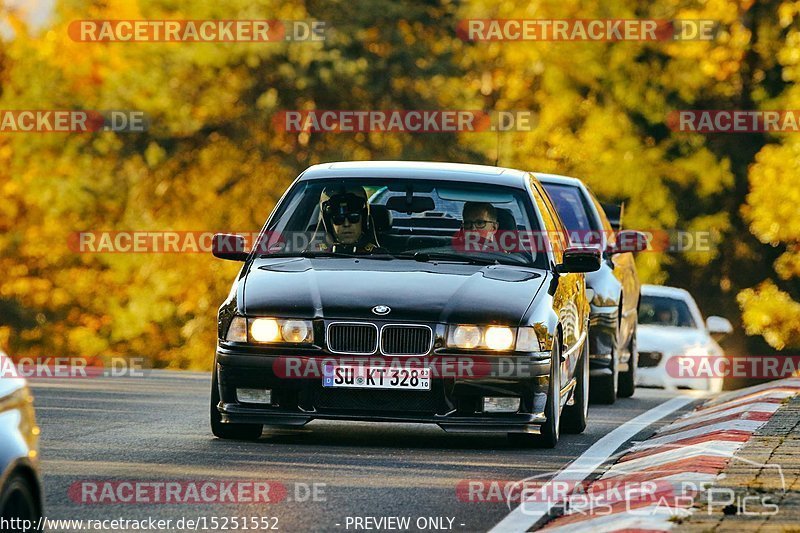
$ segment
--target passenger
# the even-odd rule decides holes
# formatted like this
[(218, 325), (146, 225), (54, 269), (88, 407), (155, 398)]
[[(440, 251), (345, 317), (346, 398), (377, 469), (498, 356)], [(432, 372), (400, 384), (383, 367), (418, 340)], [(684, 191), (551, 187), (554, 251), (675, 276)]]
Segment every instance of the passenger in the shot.
[(464, 251), (500, 251), (494, 240), (495, 235), (499, 227), (497, 212), (496, 208), (489, 202), (465, 202), (462, 212), (462, 229), (461, 234), (458, 238), (459, 244), (464, 247)]
[(676, 325), (675, 317), (673, 312), (671, 308), (666, 307), (662, 307), (657, 311), (656, 322), (658, 324), (668, 326), (672, 326)]

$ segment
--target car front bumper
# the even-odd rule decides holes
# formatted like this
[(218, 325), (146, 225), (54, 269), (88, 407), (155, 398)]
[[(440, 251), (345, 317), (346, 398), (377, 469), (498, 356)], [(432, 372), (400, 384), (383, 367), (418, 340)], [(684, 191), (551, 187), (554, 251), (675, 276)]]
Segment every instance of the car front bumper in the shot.
[[(540, 425), (546, 421), (544, 411), (550, 378), (550, 354), (510, 356), (496, 359), (482, 358), (481, 372), (470, 375), (442, 375), (432, 377), (430, 391), (407, 390), (323, 388), (321, 375), (286, 376), (284, 363), (289, 357), (318, 363), (331, 356), (283, 353), (257, 353), (221, 346), (216, 351), (216, 366), (221, 400), (218, 407), (223, 423), (255, 423), (273, 426), (301, 426), (315, 419), (390, 422), (434, 423), (449, 431), (538, 433)], [(521, 398), (517, 412), (483, 412), (484, 397)], [(270, 390), (270, 404), (251, 404), (238, 401), (237, 389)], [(515, 365), (513, 375), (509, 375), (509, 364)], [(467, 355), (447, 357), (470, 359)], [(358, 357), (347, 357), (348, 361), (358, 360)], [(319, 363), (310, 367), (321, 368)], [(368, 361), (375, 357), (361, 358)]]
[(647, 367), (638, 366), (636, 374), (636, 386), (663, 388), (667, 390), (675, 390), (682, 389), (703, 391), (718, 392), (722, 391), (723, 385), (723, 378), (719, 377), (689, 377), (681, 378), (671, 376), (667, 370), (667, 360), (672, 356), (664, 356), (657, 366)]

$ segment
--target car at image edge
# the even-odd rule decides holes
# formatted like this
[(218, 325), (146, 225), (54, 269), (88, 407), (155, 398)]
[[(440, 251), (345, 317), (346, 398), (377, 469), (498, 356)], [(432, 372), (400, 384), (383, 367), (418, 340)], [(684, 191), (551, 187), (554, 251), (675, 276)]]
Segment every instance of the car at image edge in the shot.
[(12, 519), (26, 520), (38, 524), (38, 520), (42, 516), (43, 496), (39, 466), (38, 443), (40, 430), (36, 422), (32, 396), (24, 378), (18, 376), (14, 368), (14, 362), (0, 349), (0, 364), (2, 371), (0, 384), (0, 516), (8, 522)]

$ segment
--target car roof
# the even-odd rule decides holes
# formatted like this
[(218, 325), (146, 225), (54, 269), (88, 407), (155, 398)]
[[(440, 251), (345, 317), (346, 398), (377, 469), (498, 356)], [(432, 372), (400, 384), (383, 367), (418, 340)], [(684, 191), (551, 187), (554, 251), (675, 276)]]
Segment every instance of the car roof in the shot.
[(341, 177), (379, 177), (405, 179), (428, 179), (450, 181), (485, 183), (524, 189), (527, 177), (530, 173), (520, 170), (502, 167), (456, 163), (412, 161), (349, 161), (325, 163), (311, 166), (300, 175), (299, 180), (327, 179)]
[(676, 287), (656, 285), (646, 284), (642, 284), (640, 293), (653, 296), (662, 296), (683, 299), (693, 300), (693, 299), (690, 293), (684, 289)]
[(535, 172), (534, 175), (541, 183), (545, 183), (565, 185), (579, 186), (583, 185), (581, 181), (577, 178), (566, 176), (554, 174), (542, 173)]

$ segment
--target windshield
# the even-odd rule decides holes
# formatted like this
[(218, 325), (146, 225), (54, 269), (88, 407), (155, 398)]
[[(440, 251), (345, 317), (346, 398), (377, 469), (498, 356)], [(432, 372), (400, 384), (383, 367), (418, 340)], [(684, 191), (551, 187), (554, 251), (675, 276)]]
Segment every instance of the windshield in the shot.
[(690, 310), (686, 302), (682, 300), (674, 298), (658, 296), (650, 296), (642, 295), (641, 300), (639, 314), (639, 324), (646, 325), (666, 326), (692, 328), (698, 328), (693, 318)]
[(378, 258), (473, 262), (477, 264), (503, 263), (548, 268), (546, 247), (531, 240), (544, 238), (533, 216), (533, 207), (525, 190), (480, 184), (418, 179), (356, 178), (338, 178), (329, 180), (311, 180), (298, 182), (289, 192), (258, 246), (259, 255), (267, 256), (286, 255), (336, 257), (343, 255), (370, 255)]

